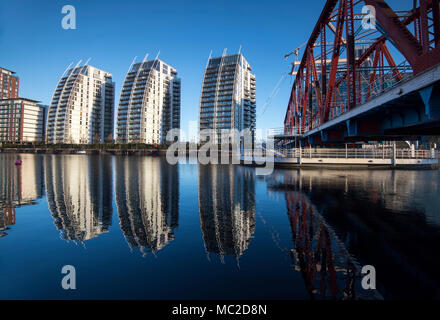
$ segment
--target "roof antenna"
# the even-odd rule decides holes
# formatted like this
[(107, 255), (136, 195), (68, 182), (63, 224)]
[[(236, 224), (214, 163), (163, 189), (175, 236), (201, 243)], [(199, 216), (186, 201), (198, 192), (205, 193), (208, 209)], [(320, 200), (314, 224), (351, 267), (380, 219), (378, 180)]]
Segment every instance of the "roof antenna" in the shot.
[(242, 54), (241, 53), (242, 46), (241, 43), (239, 49), (238, 54)]

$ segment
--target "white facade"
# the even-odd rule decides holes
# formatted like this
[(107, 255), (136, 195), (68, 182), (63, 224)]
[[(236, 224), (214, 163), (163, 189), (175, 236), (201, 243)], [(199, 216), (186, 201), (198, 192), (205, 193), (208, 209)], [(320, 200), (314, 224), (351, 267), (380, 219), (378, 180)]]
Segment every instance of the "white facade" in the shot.
[(94, 143), (108, 141), (113, 139), (114, 117), (114, 89), (115, 85), (111, 74), (86, 64), (85, 66), (78, 66), (68, 71), (66, 75), (63, 75), (58, 84), (51, 103), (48, 114), (46, 135), (47, 143), (73, 143), (77, 144)]
[(205, 72), (201, 96), (199, 115), (199, 130), (213, 129), (219, 140), (222, 129), (234, 129), (241, 131), (244, 129), (249, 129), (254, 132), (256, 123), (256, 79), (255, 75), (251, 73), (251, 67), (242, 54), (235, 54), (214, 58), (210, 58)]
[(161, 144), (165, 142), (168, 131), (175, 128), (180, 128), (180, 86), (181, 82), (177, 75), (177, 70), (158, 59), (134, 64), (126, 76), (121, 92), (118, 110), (117, 127), (117, 141), (123, 143), (128, 143), (137, 142), (149, 144)]

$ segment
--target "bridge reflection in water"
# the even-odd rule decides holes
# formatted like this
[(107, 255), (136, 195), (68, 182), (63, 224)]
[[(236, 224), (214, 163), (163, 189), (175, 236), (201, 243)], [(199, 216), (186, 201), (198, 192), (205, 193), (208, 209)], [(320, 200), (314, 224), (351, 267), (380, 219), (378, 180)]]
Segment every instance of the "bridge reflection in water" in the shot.
[(384, 298), (428, 298), (439, 297), (440, 277), (438, 273), (440, 259), (437, 254), (440, 237), (440, 221), (438, 196), (431, 199), (429, 195), (438, 195), (439, 171), (402, 171), (380, 170), (376, 171), (308, 170), (278, 170), (268, 181), (268, 187), (272, 190), (284, 192), (295, 245), (292, 255), (294, 267), (302, 272), (307, 289), (312, 297), (365, 298), (358, 293), (365, 294), (365, 290), (359, 289), (359, 266), (373, 265), (378, 272), (377, 289)]
[[(294, 247), (290, 252), (294, 270), (301, 272), (307, 290), (311, 299), (339, 299), (344, 300), (367, 299), (382, 299), (381, 295), (375, 290), (364, 290), (361, 286), (361, 267), (356, 260), (352, 257), (331, 227), (317, 210), (304, 193), (290, 190), (285, 192), (287, 210), (293, 237)], [(280, 188), (279, 185), (272, 188)]]

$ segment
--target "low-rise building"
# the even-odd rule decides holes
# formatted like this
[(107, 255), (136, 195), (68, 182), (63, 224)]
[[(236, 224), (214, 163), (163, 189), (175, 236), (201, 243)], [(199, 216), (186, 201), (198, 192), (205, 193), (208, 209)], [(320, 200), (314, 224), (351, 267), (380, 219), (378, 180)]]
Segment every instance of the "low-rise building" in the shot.
[(44, 142), (45, 133), (46, 107), (37, 103), (37, 101), (25, 98), (11, 98), (0, 100), (0, 142)]

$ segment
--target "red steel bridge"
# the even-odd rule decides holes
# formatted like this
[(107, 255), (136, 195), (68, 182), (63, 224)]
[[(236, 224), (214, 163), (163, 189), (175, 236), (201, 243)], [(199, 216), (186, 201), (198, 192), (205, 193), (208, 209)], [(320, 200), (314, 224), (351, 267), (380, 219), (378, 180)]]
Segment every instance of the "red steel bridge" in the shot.
[(440, 134), (440, 0), (412, 0), (394, 1), (394, 5), (409, 6), (398, 11), (391, 8), (385, 0), (327, 0), (310, 38), (307, 43), (301, 61), (296, 64), (293, 74), (296, 74), (284, 123), (284, 133), (279, 138), (290, 140), (294, 137), (310, 144), (343, 143), (358, 141), (374, 141), (408, 139)]

